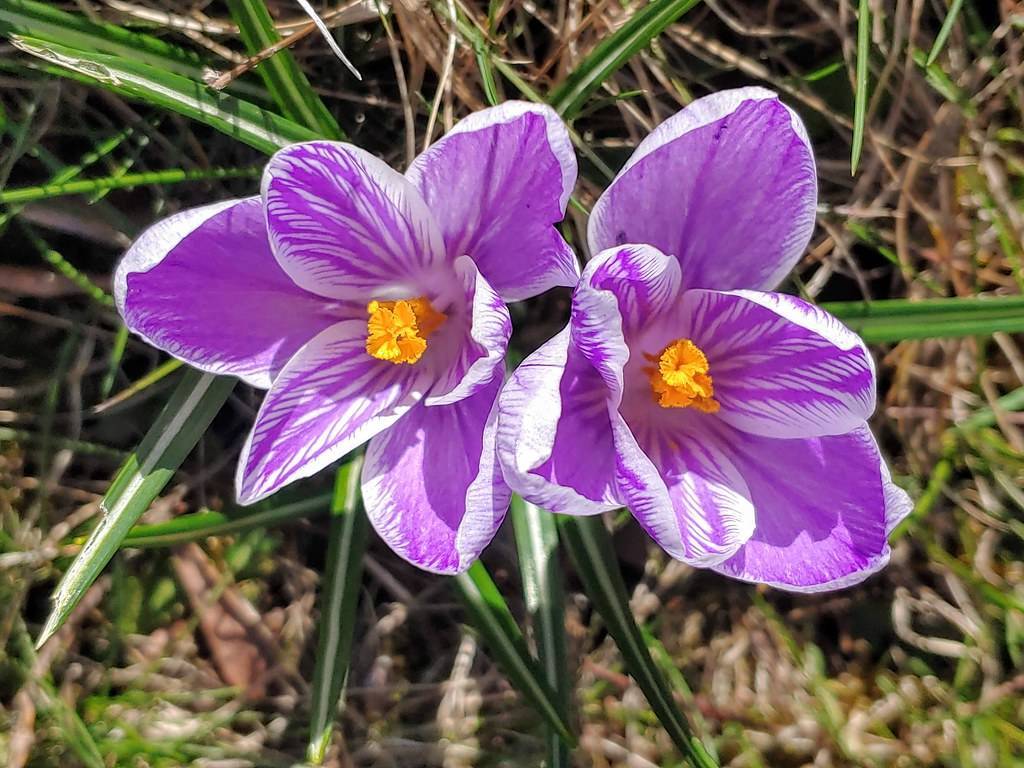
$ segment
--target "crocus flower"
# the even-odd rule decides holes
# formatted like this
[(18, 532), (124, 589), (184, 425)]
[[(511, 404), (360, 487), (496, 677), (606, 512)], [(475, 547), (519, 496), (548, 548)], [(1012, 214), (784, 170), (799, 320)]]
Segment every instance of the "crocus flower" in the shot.
[(292, 145), (275, 154), (265, 169), (260, 197), (227, 201), (179, 213), (151, 227), (131, 247), (115, 274), (116, 303), (129, 328), (156, 346), (204, 371), (235, 376), (268, 391), (239, 460), (236, 484), (239, 503), (249, 504), (323, 468), (369, 440), (361, 482), (366, 511), (379, 533), (398, 554), (424, 569), (448, 574), (466, 569), (491, 539), (505, 514), (510, 494), (501, 477), (495, 455), (496, 397), (504, 378), (504, 358), (511, 327), (506, 302), (528, 298), (551, 287), (576, 285), (576, 258), (553, 225), (562, 219), (577, 174), (574, 154), (564, 125), (551, 109), (513, 102), (469, 116), (419, 157), (404, 176), (355, 145), (322, 141)]
[(909, 509), (907, 496), (893, 484), (866, 421), (876, 406), (874, 361), (859, 338), (829, 314), (796, 297), (769, 292), (790, 271), (806, 248), (815, 222), (816, 165), (800, 119), (768, 90), (745, 87), (700, 99), (658, 127), (639, 147), (596, 204), (589, 222), (588, 241), (593, 254), (575, 290), (569, 326), (520, 365), (499, 400), (499, 457), (511, 489), (553, 512), (589, 515), (626, 505), (646, 531), (674, 558), (741, 579), (802, 591), (832, 589), (856, 583), (887, 563), (887, 534)]

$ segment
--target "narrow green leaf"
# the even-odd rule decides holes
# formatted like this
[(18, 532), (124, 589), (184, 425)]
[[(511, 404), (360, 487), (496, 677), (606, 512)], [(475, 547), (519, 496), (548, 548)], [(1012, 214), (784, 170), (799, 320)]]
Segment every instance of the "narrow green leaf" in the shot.
[(368, 531), (368, 522), (360, 497), (360, 478), (363, 460), (361, 455), (341, 467), (337, 472), (328, 545), (326, 570), (321, 591), (320, 630), (313, 684), (311, 690), (312, 700), (309, 744), (307, 748), (307, 761), (317, 765), (322, 764), (329, 743), (336, 712), (343, 695), (349, 669), (356, 614)]
[[(93, 21), (81, 15), (68, 13), (57, 8), (54, 3), (45, 3), (34, 0), (0, 0), (0, 34), (7, 36), (15, 35), (53, 42), (83, 51), (116, 55), (169, 72), (177, 73), (193, 80), (201, 80), (204, 69), (203, 61), (194, 53), (170, 44), (158, 38), (111, 24)], [(259, 96), (259, 90), (243, 83), (236, 82), (233, 86), (240, 92), (246, 91), (255, 96)]]
[(318, 138), (314, 132), (250, 103), (210, 89), (201, 83), (125, 58), (79, 51), (54, 43), (14, 35), (10, 41), (20, 50), (38, 57), (54, 66), (52, 71), (97, 84), (116, 93), (166, 109), (206, 124), (269, 155), (287, 144)]
[(562, 540), (573, 559), (587, 595), (600, 615), (621, 653), (629, 671), (645, 695), (653, 711), (672, 740), (694, 768), (717, 768), (717, 763), (698, 739), (674, 700), (672, 691), (652, 658), (630, 609), (628, 597), (611, 539), (601, 516), (575, 516), (559, 515), (556, 519)]
[[(571, 689), (565, 640), (564, 593), (560, 566), (557, 555), (558, 537), (554, 516), (515, 495), (512, 500), (510, 512), (514, 528), (526, 607), (531, 616), (539, 659), (546, 681), (554, 691), (559, 712), (564, 719), (569, 719)], [(549, 727), (547, 768), (563, 768), (572, 765), (568, 747), (556, 731)]]
[(146, 185), (163, 185), (195, 181), (204, 181), (240, 178), (258, 178), (262, 172), (262, 167), (244, 167), (239, 168), (171, 169), (149, 172), (127, 173), (119, 175), (18, 188), (0, 190), (0, 204), (21, 204), (60, 196), (88, 194), (100, 191), (128, 188)]
[[(268, 91), (285, 116), (319, 134), (322, 138), (341, 139), (344, 134), (337, 122), (326, 107), (295, 60), (290, 50), (285, 49), (277, 52), (258, 65), (257, 71), (263, 79)], [(242, 39), (250, 55), (255, 55), (281, 41), (264, 0), (229, 0), (228, 4), (232, 17), (238, 25)]]
[(531, 702), (548, 725), (570, 746), (574, 746), (576, 742), (566, 718), (560, 713), (557, 695), (537, 670), (538, 662), (529, 651), (519, 626), (494, 582), (481, 562), (477, 560), (468, 571), (453, 578), (452, 582), (469, 615), (471, 626), (480, 634), (493, 658), (497, 661), (513, 685)]
[(932, 65), (937, 59), (945, 45), (952, 31), (963, 5), (963, 0), (952, 0), (946, 16), (926, 60), (926, 66)]
[(170, 400), (137, 449), (122, 466), (101, 501), (102, 519), (64, 575), (53, 596), (53, 607), (38, 641), (39, 646), (56, 632), (122, 543), (129, 530), (169, 481), (184, 459), (196, 444), (233, 389), (236, 380), (188, 370)]
[(576, 115), (586, 100), (605, 80), (631, 57), (646, 46), (667, 27), (700, 2), (700, 0), (652, 0), (634, 15), (621, 27), (594, 48), (549, 96), (548, 101), (565, 119), (570, 120)]
[(329, 494), (322, 494), (304, 500), (279, 505), (267, 502), (254, 508), (236, 509), (228, 513), (206, 510), (184, 515), (159, 523), (134, 526), (123, 541), (122, 547), (149, 548), (166, 547), (204, 539), (213, 536), (222, 536), (272, 526), (325, 514), (330, 507), (333, 496)]
[(867, 114), (870, 30), (871, 26), (869, 0), (859, 0), (855, 97), (854, 122), (851, 156), (851, 175), (856, 173), (862, 152)]
[(915, 339), (959, 337), (973, 335), (989, 335), (996, 332), (1016, 333), (1024, 331), (1024, 296), (997, 296), (990, 297), (952, 298), (921, 300), (886, 300), (874, 302), (840, 302), (822, 303), (821, 307), (834, 315), (860, 334), (868, 343), (881, 343)]

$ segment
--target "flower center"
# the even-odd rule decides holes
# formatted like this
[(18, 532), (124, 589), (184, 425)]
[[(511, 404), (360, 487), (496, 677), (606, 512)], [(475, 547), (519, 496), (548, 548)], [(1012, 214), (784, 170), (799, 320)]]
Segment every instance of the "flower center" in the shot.
[(368, 313), (366, 351), (372, 357), (394, 363), (416, 363), (423, 355), (427, 347), (427, 338), (447, 319), (444, 314), (435, 310), (426, 296), (411, 299), (392, 301), (371, 301), (367, 307)]
[(665, 347), (659, 356), (645, 355), (648, 360), (656, 365), (644, 369), (648, 373), (652, 390), (660, 406), (666, 408), (676, 408), (693, 407), (705, 413), (713, 413), (719, 410), (720, 405), (713, 397), (713, 385), (707, 357), (690, 339), (678, 339)]

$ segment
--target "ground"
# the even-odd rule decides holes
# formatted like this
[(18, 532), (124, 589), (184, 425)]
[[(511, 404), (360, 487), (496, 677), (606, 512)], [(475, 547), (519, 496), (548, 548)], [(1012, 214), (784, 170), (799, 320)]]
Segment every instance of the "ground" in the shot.
[[(97, 518), (99, 500), (122, 459), (142, 438), (181, 372), (166, 373), (161, 355), (123, 334), (109, 299), (111, 269), (134, 235), (160, 217), (187, 206), (254, 193), (264, 156), (210, 128), (104, 90), (53, 76), (0, 40), (0, 195), (60, 178), (118, 178), (131, 173), (172, 171), (146, 184), (69, 196), (48, 189), (0, 208), (0, 667), (0, 750), (9, 765), (293, 765), (304, 756), (316, 630), (318, 576), (324, 567), (328, 477), (305, 482), (286, 501), (314, 500), (309, 514), (271, 527), (122, 551), (52, 641), (34, 652), (51, 592)], [(1024, 762), (1024, 435), (1020, 407), (1024, 360), (1017, 335), (999, 334), (872, 344), (880, 375), (880, 405), (873, 423), (898, 481), (916, 499), (915, 514), (894, 536), (892, 565), (860, 588), (806, 597), (741, 584), (667, 560), (631, 523), (622, 524), (615, 539), (637, 618), (653, 634), (656, 659), (724, 766), (1001, 767)], [(585, 214), (614, 170), (649, 130), (698, 95), (739, 84), (775, 88), (807, 122), (817, 157), (821, 191), (818, 225), (808, 253), (784, 287), (819, 301), (1021, 294), (1024, 232), (1024, 4), (954, 2), (956, 18), (933, 63), (926, 63), (949, 8), (939, 0), (869, 1), (867, 127), (858, 169), (851, 175), (858, 10), (850, 0), (704, 0), (603, 81), (573, 124), (588, 154), (565, 234), (582, 249)], [(463, 2), (458, 17), (490, 33), (486, 52), (450, 32), (450, 6), (397, 0), (383, 24), (370, 6), (355, 6), (337, 28), (338, 40), (365, 75), (355, 82), (315, 34), (294, 45), (296, 59), (351, 139), (398, 167), (459, 117), (486, 105), (490, 78), (503, 98), (551, 92), (589, 52), (644, 5), (635, 1)], [(417, 571), (371, 540), (361, 594), (347, 700), (327, 762), (339, 766), (521, 766), (541, 764), (543, 726), (497, 668), (471, 630), (447, 580)], [(567, 631), (580, 735), (579, 766), (669, 766), (682, 764), (582, 593), (567, 559)], [(236, 29), (221, 2), (77, 1), (52, 5), (148, 32), (198, 53), (222, 73), (244, 60)], [(144, 521), (229, 505), (234, 463), (259, 398), (240, 386)], [(569, 294), (555, 291), (514, 309), (517, 349), (529, 351), (565, 323)], [(512, 534), (506, 525), (484, 559), (518, 616), (523, 614)], [(296, 3), (267, 3), (281, 26), (303, 22)], [(261, 81), (249, 73), (238, 82), (264, 104)]]

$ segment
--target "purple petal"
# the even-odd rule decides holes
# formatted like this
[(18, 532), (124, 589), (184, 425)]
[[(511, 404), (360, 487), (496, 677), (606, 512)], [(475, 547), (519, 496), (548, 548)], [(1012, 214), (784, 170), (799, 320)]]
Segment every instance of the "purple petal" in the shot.
[(431, 406), (449, 404), (470, 396), (490, 383), (496, 376), (502, 379), (504, 372), (504, 360), (512, 328), (507, 306), (479, 272), (474, 262), (469, 257), (459, 257), (455, 264), (455, 285), (461, 284), (462, 294), (457, 300), (457, 308), (429, 341), (438, 362), (432, 362), (439, 370), (438, 380), (426, 402)]
[(680, 259), (685, 287), (729, 290), (738, 288), (773, 289), (798, 262), (813, 232), (817, 192), (815, 165), (806, 132), (799, 118), (771, 92), (758, 87), (720, 92), (698, 100), (658, 127), (645, 139), (596, 204), (589, 221), (588, 238), (592, 254), (625, 243), (648, 243)]
[(662, 325), (675, 312), (680, 284), (679, 262), (652, 247), (644, 245), (627, 245), (603, 251), (588, 263), (574, 293), (571, 323), (573, 344), (604, 378), (617, 405), (623, 386), (623, 370), (631, 355), (630, 348), (653, 327)]
[(794, 591), (812, 592), (843, 588), (856, 584), (884, 567), (890, 555), (887, 533), (910, 507), (906, 495), (890, 482), (876, 443), (866, 424), (847, 434), (808, 439), (780, 440), (734, 432), (729, 440), (733, 458), (747, 482), (756, 511), (756, 528), (752, 537), (734, 557), (715, 569), (726, 575)]
[(499, 528), (509, 504), (510, 492), (501, 477), (495, 454), (496, 409), (495, 400), (502, 383), (500, 375), (470, 397), (450, 405), (436, 406), (418, 405), (385, 432), (374, 438), (368, 446), (362, 480), (362, 494), (369, 518), (380, 535), (397, 554), (420, 568), (440, 574), (454, 574), (466, 570), (478, 557)]
[(754, 512), (744, 479), (727, 455), (713, 439), (702, 439), (701, 430), (674, 429), (671, 418), (657, 424), (625, 420), (616, 414), (612, 419), (617, 456), (617, 480), (622, 498), (640, 524), (665, 551), (673, 557), (696, 567), (708, 567), (722, 562), (733, 556), (750, 536), (754, 526)]
[(875, 408), (875, 372), (872, 357), (857, 335), (825, 311), (798, 298), (786, 295), (748, 291), (725, 292), (694, 290), (683, 294), (683, 313), (690, 325), (687, 333), (708, 357), (715, 398), (722, 405), (718, 417), (743, 431), (776, 438), (810, 437), (850, 432), (867, 419)]
[(499, 399), (498, 451), (505, 477), (511, 487), (526, 499), (553, 512), (569, 514), (595, 514), (621, 506), (614, 486), (615, 456), (608, 410), (609, 392), (599, 375), (569, 344), (570, 330), (566, 328), (521, 363), (506, 385)]
[(415, 159), (406, 176), (420, 191), (443, 230), (449, 258), (469, 255), (505, 301), (523, 300), (555, 286), (574, 286), (578, 276), (576, 257), (553, 225), (562, 220), (577, 174), (576, 158), (564, 123), (549, 107), (513, 101), (474, 113), (458, 123), (453, 130)]
[(358, 320), (348, 320), (331, 326), (303, 347), (286, 365), (265, 398), (239, 460), (236, 484), (239, 503), (249, 504), (264, 498), (290, 482), (314, 474), (391, 425), (421, 398), (430, 379), (421, 366), (397, 365), (371, 357), (365, 350), (366, 322)]
[(214, 204), (181, 212), (150, 227), (134, 243), (119, 264), (113, 281), (117, 306), (128, 328), (159, 348), (197, 368), (213, 373), (237, 376), (256, 387), (267, 388), (288, 359), (307, 341), (342, 317), (346, 309), (300, 288), (280, 269), (269, 247), (262, 206), (258, 197)]
[(277, 152), (267, 165), (262, 182), (270, 238), (279, 263), (298, 285), (321, 295), (367, 302), (376, 298), (406, 298), (424, 294), (423, 283), (445, 261), (443, 238), (418, 191), (400, 174), (366, 151), (345, 143), (317, 141), (293, 145)]

